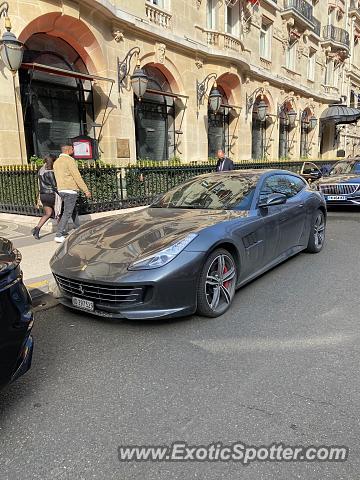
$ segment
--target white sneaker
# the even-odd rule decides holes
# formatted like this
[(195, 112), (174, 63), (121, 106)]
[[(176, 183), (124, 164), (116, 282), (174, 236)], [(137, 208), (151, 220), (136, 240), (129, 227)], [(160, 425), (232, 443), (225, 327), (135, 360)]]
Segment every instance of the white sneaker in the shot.
[(55, 239), (55, 242), (59, 243), (63, 243), (65, 241), (65, 237), (63, 236), (59, 237), (55, 236), (54, 241)]

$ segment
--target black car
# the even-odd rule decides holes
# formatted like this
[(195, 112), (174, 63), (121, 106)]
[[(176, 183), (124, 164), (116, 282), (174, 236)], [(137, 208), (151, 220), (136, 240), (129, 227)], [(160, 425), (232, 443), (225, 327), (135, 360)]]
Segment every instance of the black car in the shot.
[(30, 368), (33, 348), (33, 340), (30, 332), (33, 324), (33, 315), (30, 295), (23, 283), (22, 273), (20, 268), (21, 254), (15, 249), (10, 241), (4, 238), (0, 237), (0, 388), (16, 379), (23, 374)]
[(328, 206), (360, 206), (360, 158), (354, 158), (339, 161), (328, 171), (322, 172), (313, 162), (305, 162), (302, 168), (301, 175), (312, 181), (311, 186), (317, 189), (323, 194)]
[(136, 212), (99, 219), (86, 224), (68, 237), (51, 259), (51, 268), (59, 288), (59, 299), (66, 306), (104, 317), (139, 319), (181, 316), (197, 312), (203, 316), (215, 317), (225, 313), (234, 298), (235, 290), (300, 251), (320, 252), (324, 244), (326, 216), (326, 206), (321, 193), (310, 189), (306, 181), (296, 174), (281, 170), (244, 170), (205, 174), (191, 179), (162, 195), (151, 206)]

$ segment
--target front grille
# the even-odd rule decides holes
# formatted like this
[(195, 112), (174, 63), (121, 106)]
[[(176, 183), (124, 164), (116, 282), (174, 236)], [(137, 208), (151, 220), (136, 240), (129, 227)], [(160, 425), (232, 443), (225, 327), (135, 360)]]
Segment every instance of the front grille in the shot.
[(360, 185), (358, 184), (330, 184), (328, 185), (321, 185), (320, 188), (323, 194), (346, 195), (352, 194), (359, 190)]
[(92, 300), (96, 303), (109, 304), (113, 305), (123, 304), (125, 305), (139, 303), (143, 301), (144, 291), (144, 287), (107, 285), (102, 285), (70, 279), (59, 275), (54, 275), (59, 288), (66, 294)]

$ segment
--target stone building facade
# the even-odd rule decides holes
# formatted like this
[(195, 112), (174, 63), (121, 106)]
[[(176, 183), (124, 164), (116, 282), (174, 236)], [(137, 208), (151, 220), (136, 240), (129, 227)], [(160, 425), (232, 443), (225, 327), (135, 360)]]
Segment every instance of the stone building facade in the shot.
[[(356, 0), (261, 0), (150, 0), (91, 0), (75, 2), (70, 0), (9, 0), (9, 13), (13, 26), (12, 30), (25, 45), (23, 67), (14, 77), (0, 64), (0, 164), (26, 163), (31, 155), (43, 156), (48, 152), (56, 152), (65, 138), (83, 134), (98, 139), (101, 160), (124, 165), (139, 158), (162, 160), (178, 157), (183, 161), (204, 161), (222, 146), (233, 159), (320, 158), (335, 158), (337, 150), (344, 149), (346, 155), (360, 154), (360, 131), (356, 125), (335, 125), (319, 120), (330, 104), (342, 102), (357, 108), (360, 91), (360, 2)], [(137, 59), (135, 54), (128, 64), (130, 74), (119, 85), (119, 66), (134, 46), (139, 48), (138, 59), (148, 79), (147, 91), (141, 100), (134, 95), (130, 81)], [(214, 113), (209, 107), (209, 96), (215, 87), (222, 96), (220, 109)], [(258, 107), (266, 103), (266, 117), (260, 121)], [(199, 83), (205, 88), (199, 96)]]

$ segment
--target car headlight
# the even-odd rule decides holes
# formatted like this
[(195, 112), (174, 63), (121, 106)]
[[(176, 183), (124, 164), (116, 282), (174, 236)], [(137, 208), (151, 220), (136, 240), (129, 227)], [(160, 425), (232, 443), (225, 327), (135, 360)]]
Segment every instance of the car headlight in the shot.
[(158, 252), (140, 260), (136, 261), (129, 265), (128, 270), (141, 270), (158, 268), (163, 266), (167, 264), (177, 256), (192, 240), (198, 236), (198, 234), (192, 233), (181, 240)]

